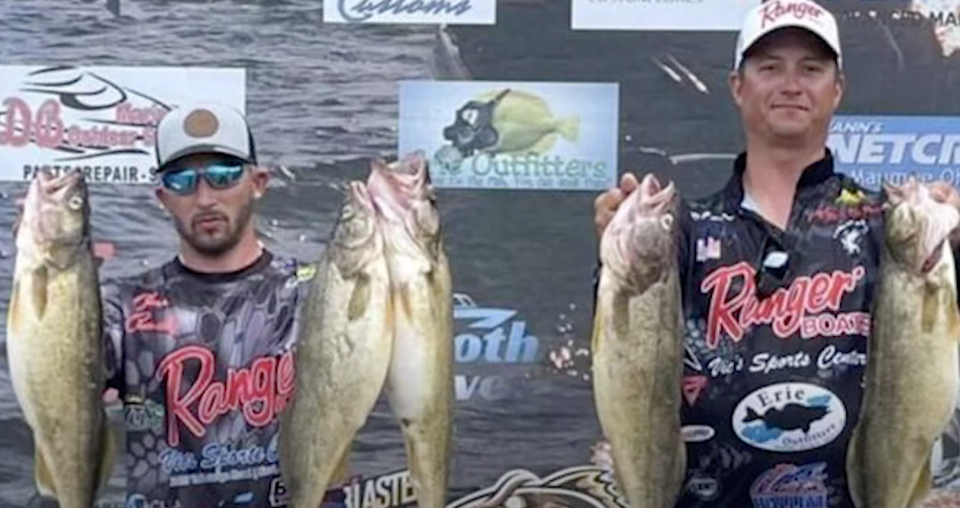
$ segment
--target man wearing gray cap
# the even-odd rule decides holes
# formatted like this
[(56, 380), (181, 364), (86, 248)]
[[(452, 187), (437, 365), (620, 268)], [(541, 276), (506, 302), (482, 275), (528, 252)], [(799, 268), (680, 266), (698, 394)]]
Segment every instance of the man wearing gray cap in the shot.
[[(157, 197), (172, 219), (179, 237), (178, 255), (160, 267), (102, 285), (109, 388), (116, 391), (123, 404), (126, 423), (127, 506), (159, 506), (188, 508), (265, 507), (285, 506), (285, 495), (278, 464), (278, 416), (291, 399), (294, 387), (293, 352), (301, 306), (313, 267), (270, 253), (257, 238), (253, 220), (255, 204), (267, 190), (268, 171), (258, 166), (253, 137), (244, 116), (238, 110), (215, 104), (181, 106), (166, 114), (156, 129)], [(345, 475), (348, 458), (342, 464), (341, 475)]]
[[(691, 438), (686, 442), (687, 467), (676, 507), (736, 508), (786, 506), (853, 508), (846, 468), (848, 443), (859, 414), (875, 283), (878, 274), (883, 230), (882, 197), (836, 171), (826, 141), (831, 121), (844, 93), (843, 58), (836, 20), (830, 12), (810, 0), (773, 0), (760, 4), (746, 15), (737, 41), (729, 83), (732, 97), (740, 112), (746, 147), (734, 162), (732, 176), (724, 187), (707, 198), (683, 202), (679, 213), (681, 282), (686, 333), (681, 421)], [(636, 177), (625, 173), (619, 186), (604, 193), (595, 201), (595, 222), (601, 235), (620, 203), (638, 186)], [(958, 192), (946, 183), (932, 186), (936, 199), (960, 207)]]

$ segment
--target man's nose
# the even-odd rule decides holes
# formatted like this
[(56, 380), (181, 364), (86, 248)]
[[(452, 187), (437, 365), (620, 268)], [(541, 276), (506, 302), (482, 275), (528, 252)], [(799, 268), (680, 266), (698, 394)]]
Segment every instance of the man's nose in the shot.
[(784, 80), (782, 90), (784, 93), (797, 94), (801, 92), (799, 71), (795, 69), (788, 69), (784, 74)]
[(196, 192), (196, 204), (201, 207), (205, 208), (210, 207), (216, 204), (215, 193), (216, 191), (209, 186), (205, 179), (201, 178), (197, 185)]

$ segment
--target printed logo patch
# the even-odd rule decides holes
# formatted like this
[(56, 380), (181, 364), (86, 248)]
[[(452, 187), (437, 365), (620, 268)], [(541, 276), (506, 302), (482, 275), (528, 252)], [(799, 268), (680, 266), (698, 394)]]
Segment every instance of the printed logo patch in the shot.
[(775, 508), (786, 507), (809, 508), (824, 508), (828, 506), (828, 492), (824, 481), (827, 477), (825, 472), (826, 463), (820, 462), (798, 466), (791, 464), (780, 464), (760, 475), (751, 486), (750, 495), (754, 508)]
[(694, 405), (700, 394), (707, 382), (707, 377), (699, 375), (692, 375), (690, 376), (684, 376), (682, 382), (682, 389), (684, 397), (690, 406)]
[(686, 442), (703, 442), (708, 441), (715, 436), (715, 429), (706, 425), (686, 425), (681, 428), (682, 439)]
[(780, 383), (758, 389), (741, 400), (735, 409), (732, 418), (733, 429), (740, 439), (751, 446), (768, 451), (787, 452), (811, 450), (827, 445), (836, 439), (844, 429), (847, 419), (846, 410), (841, 400), (829, 390), (812, 384), (802, 383)]
[(717, 479), (703, 476), (698, 476), (690, 479), (687, 484), (687, 491), (693, 496), (704, 501), (711, 501), (719, 497), (720, 491), (720, 484)]

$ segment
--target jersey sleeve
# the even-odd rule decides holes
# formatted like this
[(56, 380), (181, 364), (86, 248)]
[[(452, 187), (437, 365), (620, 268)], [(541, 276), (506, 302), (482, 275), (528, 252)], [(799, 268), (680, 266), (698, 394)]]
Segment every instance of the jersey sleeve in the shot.
[(102, 318), (102, 325), (104, 345), (105, 366), (107, 381), (107, 388), (117, 389), (122, 399), (125, 391), (124, 372), (124, 325), (123, 308), (120, 296), (120, 288), (115, 283), (106, 283), (101, 286)]

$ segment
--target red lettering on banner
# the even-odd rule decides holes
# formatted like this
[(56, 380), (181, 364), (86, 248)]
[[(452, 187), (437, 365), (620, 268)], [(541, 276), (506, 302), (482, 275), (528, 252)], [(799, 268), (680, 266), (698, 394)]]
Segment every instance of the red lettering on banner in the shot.
[(64, 136), (64, 126), (61, 116), (61, 105), (56, 100), (50, 99), (42, 103), (35, 116), (27, 102), (19, 98), (11, 97), (4, 100), (5, 117), (0, 134), (0, 145), (8, 145), (14, 147), (22, 147), (33, 141), (41, 148), (56, 148), (62, 144)]
[[(711, 293), (707, 320), (706, 341), (708, 348), (715, 349), (724, 333), (737, 343), (742, 339), (746, 328), (757, 325), (771, 325), (773, 332), (781, 338), (788, 338), (801, 329), (808, 314), (816, 314), (826, 311), (838, 311), (845, 293), (852, 292), (865, 274), (863, 266), (857, 266), (849, 273), (837, 270), (830, 273), (823, 272), (810, 276), (802, 276), (795, 278), (788, 288), (778, 288), (773, 294), (761, 301), (756, 297), (754, 280), (755, 270), (749, 263), (742, 262), (735, 265), (719, 268), (710, 273), (701, 283), (701, 292)], [(738, 293), (730, 295), (733, 281), (738, 278), (743, 280)], [(818, 324), (814, 329), (822, 329)]]
[(773, 24), (783, 16), (790, 15), (798, 20), (808, 18), (819, 19), (825, 12), (816, 6), (805, 2), (783, 2), (779, 0), (764, 3), (762, 9), (761, 28), (765, 28), (769, 24)]
[(57, 148), (64, 145), (68, 146), (103, 149), (112, 148), (132, 148), (139, 142), (148, 147), (152, 147), (154, 142), (155, 126), (166, 113), (165, 109), (155, 106), (144, 108), (136, 108), (125, 102), (116, 107), (116, 121), (134, 127), (125, 129), (116, 129), (103, 125), (95, 125), (85, 129), (77, 125), (65, 126), (62, 116), (62, 105), (56, 99), (45, 100), (35, 112), (28, 102), (18, 97), (10, 97), (3, 101), (5, 115), (0, 123), (0, 146), (24, 147), (33, 141), (40, 148)]
[(130, 125), (149, 126), (156, 126), (168, 111), (160, 106), (153, 105), (142, 108), (135, 107), (130, 103), (125, 101), (117, 106), (115, 111), (116, 115), (115, 118), (118, 123)]
[[(291, 351), (279, 357), (264, 357), (254, 360), (249, 367), (227, 369), (226, 382), (213, 380), (216, 362), (212, 350), (192, 344), (172, 352), (163, 359), (158, 367), (158, 374), (166, 379), (168, 437), (169, 446), (177, 446), (180, 442), (179, 423), (183, 424), (192, 435), (203, 438), (208, 426), (227, 413), (240, 409), (247, 423), (254, 427), (263, 427), (274, 421), (287, 405), (294, 391), (294, 359)], [(185, 365), (190, 359), (199, 362), (199, 370), (195, 382), (181, 395)]]
[(151, 332), (172, 334), (176, 332), (177, 326), (174, 314), (166, 315), (164, 319), (158, 322), (153, 309), (162, 309), (168, 307), (168, 301), (155, 292), (138, 294), (133, 300), (133, 312), (127, 319), (125, 323), (125, 329), (127, 333), (144, 332)]

